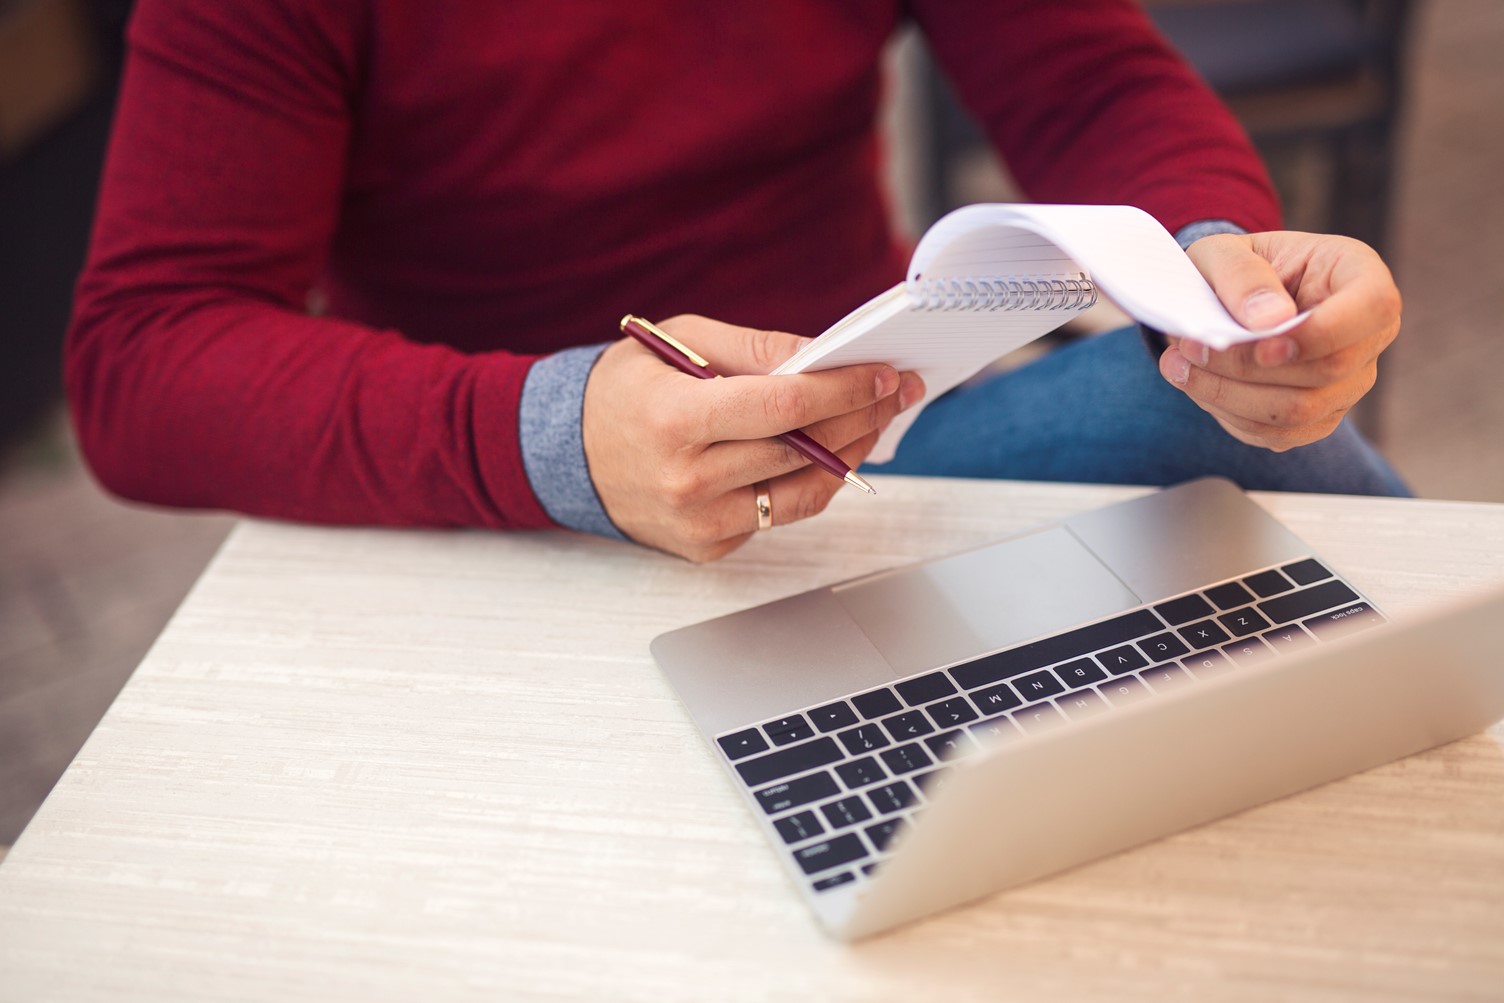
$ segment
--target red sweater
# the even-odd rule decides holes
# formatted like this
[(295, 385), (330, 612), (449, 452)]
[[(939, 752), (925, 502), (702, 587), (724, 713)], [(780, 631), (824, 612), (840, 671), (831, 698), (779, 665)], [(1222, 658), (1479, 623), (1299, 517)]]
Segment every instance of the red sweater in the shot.
[[(80, 444), (100, 481), (124, 497), (318, 522), (535, 527), (549, 524), (522, 471), (516, 424), (520, 389), (534, 359), (567, 346), (610, 340), (624, 311), (660, 317), (691, 311), (738, 323), (812, 334), (901, 277), (906, 251), (889, 228), (874, 123), (881, 87), (879, 52), (906, 12), (895, 2), (839, 0), (600, 2), (581, 9), (542, 0), (244, 0), (238, 3), (140, 0), (95, 230), (67, 347), (66, 376)], [(1159, 40), (1133, 0), (915, 0), (911, 13), (1031, 199), (1139, 204), (1173, 231), (1194, 220), (1219, 217), (1259, 231), (1279, 222), (1264, 173), (1233, 120)]]

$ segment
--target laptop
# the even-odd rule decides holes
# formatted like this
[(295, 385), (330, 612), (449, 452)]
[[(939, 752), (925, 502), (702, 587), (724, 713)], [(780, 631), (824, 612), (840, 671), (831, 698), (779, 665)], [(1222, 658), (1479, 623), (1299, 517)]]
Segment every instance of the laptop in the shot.
[(1206, 478), (1072, 517), (972, 550), (826, 587), (660, 635), (650, 647), (655, 659), (760, 823), (790, 878), (826, 931), (843, 941), (864, 937), (1168, 834), (1477, 732), (1504, 716), (1504, 591), (1395, 626), (1355, 584), (1225, 479)]

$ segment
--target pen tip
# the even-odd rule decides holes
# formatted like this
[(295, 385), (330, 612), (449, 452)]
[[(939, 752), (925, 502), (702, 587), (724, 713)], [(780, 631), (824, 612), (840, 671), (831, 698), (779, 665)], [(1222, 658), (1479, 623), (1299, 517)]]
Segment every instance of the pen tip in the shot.
[(876, 495), (875, 489), (869, 482), (853, 471), (848, 471), (844, 478), (849, 483), (863, 490), (870, 495)]

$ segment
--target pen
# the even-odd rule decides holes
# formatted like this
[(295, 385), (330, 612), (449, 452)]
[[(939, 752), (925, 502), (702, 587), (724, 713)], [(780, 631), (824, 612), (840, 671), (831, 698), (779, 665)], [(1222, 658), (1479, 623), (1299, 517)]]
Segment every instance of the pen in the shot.
[[(715, 379), (721, 376), (710, 368), (708, 361), (652, 323), (642, 318), (629, 314), (620, 321), (621, 329), (661, 358), (681, 371), (702, 379)], [(872, 485), (851, 469), (837, 456), (802, 431), (794, 430), (777, 436), (785, 443), (815, 464), (836, 476), (870, 494), (877, 494)]]

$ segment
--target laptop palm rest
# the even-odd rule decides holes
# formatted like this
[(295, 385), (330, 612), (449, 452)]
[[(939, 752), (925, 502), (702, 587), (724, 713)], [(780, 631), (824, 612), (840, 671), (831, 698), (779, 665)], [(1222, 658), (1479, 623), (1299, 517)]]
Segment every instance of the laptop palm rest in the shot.
[(966, 552), (808, 592), (659, 636), (652, 643), (652, 653), (699, 727), (712, 735), (798, 707), (834, 700), (924, 670), (971, 657), (1138, 606), (1141, 601), (1065, 527), (1056, 525)]
[(1065, 527), (1057, 525), (977, 550), (835, 586), (831, 592), (900, 677), (959, 661), (1133, 608), (1143, 602)]

